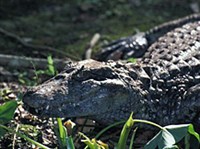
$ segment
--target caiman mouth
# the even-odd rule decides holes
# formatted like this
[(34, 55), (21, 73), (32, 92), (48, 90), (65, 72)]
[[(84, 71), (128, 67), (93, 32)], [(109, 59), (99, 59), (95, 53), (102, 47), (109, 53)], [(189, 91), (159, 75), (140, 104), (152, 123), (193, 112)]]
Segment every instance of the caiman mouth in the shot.
[(23, 106), (25, 110), (29, 111), (31, 114), (36, 115), (41, 115), (43, 110), (44, 109), (37, 109), (30, 106), (26, 104), (23, 105)]
[[(24, 105), (23, 103), (23, 105), (24, 109), (28, 111), (34, 115), (38, 115), (38, 116), (42, 115), (42, 114), (44, 110), (44, 106), (41, 105), (43, 104), (37, 104), (38, 102), (36, 97), (35, 99), (32, 94), (34, 92), (30, 91), (26, 91), (28, 92), (24, 95), (23, 100)], [(41, 103), (41, 99), (40, 101), (39, 103)]]

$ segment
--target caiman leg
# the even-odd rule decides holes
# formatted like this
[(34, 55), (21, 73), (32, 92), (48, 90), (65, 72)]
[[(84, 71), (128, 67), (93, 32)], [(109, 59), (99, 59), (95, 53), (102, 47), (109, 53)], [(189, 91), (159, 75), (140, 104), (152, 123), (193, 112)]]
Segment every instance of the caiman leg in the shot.
[(102, 49), (100, 53), (95, 57), (97, 57), (96, 59), (100, 61), (106, 61), (112, 59), (112, 60), (127, 59), (131, 57), (138, 58), (142, 57), (146, 51), (148, 47), (148, 42), (145, 36), (145, 33), (138, 33), (138, 34), (131, 36), (122, 38), (118, 40), (116, 40), (112, 42)]
[(115, 60), (133, 58), (139, 58), (143, 57), (143, 56), (147, 50), (147, 48), (159, 38), (168, 32), (174, 29), (187, 23), (188, 22), (192, 22), (200, 20), (200, 14), (194, 14), (179, 19), (164, 23), (160, 25), (153, 28), (146, 32), (142, 32), (134, 35), (132, 36), (122, 38), (118, 40), (116, 40), (107, 45), (106, 47), (101, 50), (99, 54), (97, 54), (96, 59), (102, 61), (106, 61), (110, 59)]
[(182, 112), (185, 112), (185, 119), (186, 121), (189, 117), (190, 120), (192, 116), (193, 118), (193, 122), (195, 125), (196, 130), (197, 128), (197, 132), (200, 132), (200, 107), (199, 109), (200, 105), (200, 84), (198, 84), (194, 86), (190, 88), (189, 88), (185, 96), (185, 99), (181, 107), (180, 111), (185, 110)]

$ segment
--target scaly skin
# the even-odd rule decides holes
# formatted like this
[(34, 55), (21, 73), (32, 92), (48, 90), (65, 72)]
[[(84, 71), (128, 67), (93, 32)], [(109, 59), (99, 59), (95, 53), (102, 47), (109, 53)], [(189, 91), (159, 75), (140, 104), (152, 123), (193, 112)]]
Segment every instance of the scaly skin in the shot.
[(172, 30), (185, 24), (193, 22), (198, 21), (200, 20), (200, 14), (194, 14), (179, 19), (164, 23), (151, 29), (148, 31), (139, 33), (128, 37), (124, 37), (118, 40), (112, 42), (105, 47), (100, 51), (96, 57), (97, 60), (103, 61), (110, 60), (110, 59), (115, 60), (133, 58), (139, 58), (143, 57), (148, 48), (161, 37), (168, 32)]
[(108, 124), (124, 119), (127, 119), (131, 112), (134, 112), (134, 117), (153, 121), (161, 125), (165, 125), (179, 123), (189, 123), (200, 124), (200, 26), (200, 21), (190, 21), (185, 24), (182, 24), (168, 32), (151, 44), (144, 54), (143, 58), (139, 59), (136, 64), (128, 63), (120, 61), (116, 62), (112, 61), (104, 62), (100, 62), (93, 60), (87, 60), (68, 64), (65, 70), (50, 80), (28, 90), (23, 99), (24, 105), (31, 112), (43, 117), (88, 117), (101, 123)]

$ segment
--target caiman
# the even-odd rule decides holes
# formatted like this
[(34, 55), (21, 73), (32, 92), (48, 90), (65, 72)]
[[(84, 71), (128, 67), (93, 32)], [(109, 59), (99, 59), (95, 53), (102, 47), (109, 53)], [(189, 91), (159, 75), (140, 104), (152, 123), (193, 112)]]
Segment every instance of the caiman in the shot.
[[(68, 63), (65, 69), (61, 73), (40, 85), (29, 89), (24, 95), (23, 100), (25, 107), (32, 113), (42, 117), (87, 117), (104, 124), (108, 124), (128, 118), (132, 111), (134, 114), (134, 118), (149, 120), (157, 123), (163, 125), (182, 123), (192, 123), (196, 125), (200, 125), (200, 14), (196, 14), (160, 25), (144, 33), (141, 33), (115, 41), (103, 49), (99, 55), (99, 60), (109, 60), (106, 62), (102, 62), (94, 60), (85, 60), (77, 62), (72, 62)], [(131, 63), (127, 61), (114, 61), (108, 59), (126, 59), (132, 57), (137, 57), (136, 63)]]

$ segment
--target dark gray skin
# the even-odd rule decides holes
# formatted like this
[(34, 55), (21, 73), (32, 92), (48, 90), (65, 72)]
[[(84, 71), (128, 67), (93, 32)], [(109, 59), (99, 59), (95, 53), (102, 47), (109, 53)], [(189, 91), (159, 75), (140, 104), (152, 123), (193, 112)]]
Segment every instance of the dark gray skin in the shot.
[[(123, 79), (124, 78), (120, 79), (117, 73), (113, 72), (113, 68), (107, 63), (103, 63), (92, 60), (86, 60), (78, 63), (74, 63), (66, 68), (66, 70), (61, 73), (57, 76), (37, 87), (30, 89), (25, 95), (23, 100), (26, 106), (30, 106), (29, 109), (34, 108), (35, 113), (38, 115), (48, 117), (80, 117), (85, 116), (94, 117), (98, 116), (101, 120), (102, 114), (108, 112), (113, 111), (128, 101), (132, 93), (132, 88), (127, 88), (127, 84), (126, 84)], [(106, 123), (113, 120), (109, 119), (104, 119)], [(130, 114), (125, 112), (126, 117)], [(109, 64), (116, 64), (113, 62)], [(124, 73), (122, 70), (122, 76)], [(120, 119), (116, 117), (115, 119)], [(115, 114), (112, 115), (115, 116)]]
[(168, 22), (164, 23), (153, 28), (148, 31), (144, 32), (141, 32), (131, 36), (122, 38), (114, 41), (109, 44), (105, 47), (97, 54), (96, 59), (101, 61), (114, 60), (124, 59), (133, 58), (139, 58), (143, 57), (149, 47), (161, 37), (172, 30), (185, 24), (193, 22), (198, 21), (200, 20), (200, 14), (194, 14), (185, 17)]
[[(198, 69), (198, 79), (194, 82), (193, 78), (188, 84), (182, 85), (182, 81), (185, 79), (183, 74), (175, 80), (176, 76), (168, 76), (170, 79), (165, 82), (161, 78), (153, 80), (147, 74), (144, 69), (131, 63), (123, 64), (119, 62), (114, 62), (102, 63), (92, 60), (86, 60), (74, 64), (57, 76), (42, 84), (29, 90), (25, 95), (23, 100), (25, 105), (29, 108), (30, 112), (42, 117), (88, 117), (104, 124), (109, 124), (120, 120), (127, 119), (131, 112), (134, 111), (134, 117), (153, 121), (163, 125), (174, 123), (183, 123), (195, 121), (199, 121), (197, 116), (199, 112), (200, 102), (200, 96), (199, 92), (200, 88), (200, 73)], [(159, 73), (157, 67), (151, 67), (155, 69), (154, 73)], [(187, 79), (191, 78), (188, 74)]]
[(134, 64), (120, 61), (116, 62), (112, 61), (104, 62), (100, 62), (93, 60), (87, 60), (68, 64), (64, 71), (48, 81), (38, 86), (29, 89), (24, 96), (23, 101), (26, 108), (31, 112), (42, 117), (88, 117), (101, 123), (108, 124), (121, 120), (127, 119), (131, 112), (135, 112), (133, 117), (153, 121), (161, 125), (175, 124), (180, 123), (193, 123), (200, 126), (200, 26), (200, 21), (195, 20), (181, 25), (163, 35), (153, 43), (146, 51), (143, 57)]

